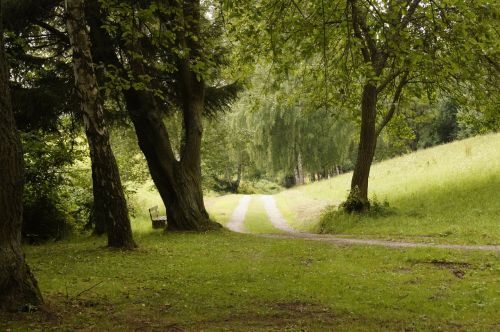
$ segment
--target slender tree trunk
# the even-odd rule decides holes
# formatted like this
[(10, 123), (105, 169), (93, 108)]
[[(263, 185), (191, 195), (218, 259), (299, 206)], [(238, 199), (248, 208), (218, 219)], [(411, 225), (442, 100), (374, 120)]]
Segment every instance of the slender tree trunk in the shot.
[(237, 171), (237, 176), (236, 180), (233, 185), (233, 192), (237, 194), (238, 190), (241, 180), (242, 174), (242, 168), (243, 168), (242, 164), (241, 157), (238, 158)]
[(413, 151), (417, 151), (418, 150), (418, 146), (420, 139), (420, 131), (417, 125), (417, 129), (415, 131), (415, 138), (412, 140), (411, 140), (409, 145), (411, 150)]
[(376, 144), (376, 115), (377, 93), (377, 89), (375, 85), (371, 83), (367, 83), (363, 88), (361, 108), (361, 112), (362, 116), (361, 123), (360, 139), (358, 149), (357, 159), (351, 183), (351, 187), (349, 199), (357, 202), (351, 210), (362, 211), (369, 208), (368, 191), (368, 182), (370, 170), (374, 155)]
[(3, 44), (3, 30), (0, 26), (0, 310), (18, 310), (28, 305), (38, 305), (43, 302), (41, 294), (36, 281), (27, 264), (21, 246), (21, 232), (23, 207), (22, 200), (24, 184), (24, 167), (21, 142), (15, 125), (8, 85), (8, 73)]
[(300, 150), (297, 155), (297, 165), (296, 169), (297, 175), (297, 179), (296, 183), (299, 185), (303, 185), (305, 182), (303, 167), (302, 154), (301, 156)]
[(293, 170), (294, 178), (295, 183), (298, 184), (300, 180), (299, 179), (298, 166), (295, 166)]
[(73, 51), (73, 64), (75, 79), (75, 84), (81, 100), (81, 107), (91, 156), (94, 202), (94, 208), (93, 215), (96, 225), (105, 225), (108, 236), (108, 246), (118, 248), (131, 249), (136, 246), (133, 240), (127, 206), (117, 164), (109, 142), (109, 134), (105, 125), (102, 101), (99, 96), (98, 86), (93, 66), (90, 50), (90, 44), (84, 18), (83, 0), (67, 0), (67, 27)]

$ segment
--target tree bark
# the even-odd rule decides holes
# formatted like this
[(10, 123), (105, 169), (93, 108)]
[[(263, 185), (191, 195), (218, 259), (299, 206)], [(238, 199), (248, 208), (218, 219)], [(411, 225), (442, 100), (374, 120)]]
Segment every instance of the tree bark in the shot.
[(375, 150), (377, 137), (376, 136), (376, 117), (377, 93), (377, 88), (375, 84), (368, 82), (363, 88), (361, 108), (361, 127), (358, 151), (356, 163), (352, 179), (350, 192), (348, 200), (355, 200), (357, 203), (352, 210), (361, 211), (368, 209), (370, 205), (368, 198), (368, 181)]
[[(151, 176), (161, 196), (167, 211), (167, 230), (186, 230), (201, 231), (220, 228), (219, 224), (210, 221), (209, 217), (204, 205), (201, 183), (201, 167), (200, 163), (201, 153), (202, 124), (201, 120), (204, 107), (204, 81), (192, 82), (197, 77), (190, 71), (187, 59), (186, 62), (179, 64), (179, 87), (183, 99), (182, 108), (184, 123), (184, 137), (180, 160), (175, 157), (171, 145), (168, 132), (163, 122), (163, 115), (155, 97), (151, 91), (139, 90), (132, 88), (123, 91), (126, 107), (133, 124), (138, 140), (139, 146), (147, 161)], [(124, 68), (123, 64), (117, 58), (113, 48), (114, 43), (107, 33), (101, 28), (102, 21), (97, 2), (92, 0), (87, 10), (92, 12), (92, 17), (90, 21), (94, 55), (96, 60), (108, 65), (113, 65), (119, 68)], [(145, 66), (142, 61), (134, 57), (129, 57), (128, 62), (129, 68), (134, 78), (138, 79), (147, 73)], [(131, 45), (123, 46), (130, 51), (141, 52), (140, 40)], [(197, 25), (193, 24), (189, 27), (194, 30)], [(196, 7), (190, 9), (196, 14)]]
[(296, 182), (297, 185), (301, 185), (305, 184), (305, 178), (304, 174), (302, 156), (300, 150), (297, 155), (297, 160), (296, 171), (297, 175)]
[(166, 207), (167, 217), (167, 230), (189, 230), (200, 231), (213, 229), (215, 225), (210, 220), (204, 206), (201, 185), (201, 174), (196, 169), (192, 170), (184, 166), (182, 162), (175, 159), (170, 144), (168, 133), (163, 123), (163, 118), (154, 98), (149, 92), (130, 90), (125, 92), (126, 103), (138, 138), (139, 145), (146, 158), (152, 178)]
[(242, 174), (243, 170), (242, 157), (240, 156), (238, 157), (237, 168), (237, 176), (236, 180), (233, 184), (232, 187), (232, 191), (233, 193), (237, 193), (241, 182)]
[(98, 86), (91, 57), (89, 36), (85, 25), (83, 0), (67, 0), (67, 27), (73, 52), (73, 64), (76, 88), (81, 99), (81, 106), (89, 147), (92, 166), (92, 172), (94, 203), (93, 217), (97, 226), (104, 225), (108, 236), (108, 246), (117, 248), (130, 249), (137, 247), (133, 240), (127, 206), (117, 164), (109, 140), (109, 134), (105, 124), (103, 104), (99, 94)]
[(36, 281), (27, 264), (21, 246), (21, 233), (23, 206), (22, 202), (24, 183), (24, 167), (21, 142), (15, 125), (8, 85), (8, 74), (3, 41), (3, 31), (0, 27), (0, 310), (19, 310), (31, 305), (35, 306), (41, 304), (43, 300)]

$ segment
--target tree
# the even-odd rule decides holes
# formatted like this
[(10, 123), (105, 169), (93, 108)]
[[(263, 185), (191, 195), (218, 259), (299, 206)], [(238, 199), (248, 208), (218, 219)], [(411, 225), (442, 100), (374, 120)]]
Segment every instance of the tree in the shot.
[[(494, 42), (498, 37), (495, 20), (499, 6), (487, 0), (471, 2), (437, 0), (414, 0), (392, 1), (349, 0), (305, 2), (274, 0), (263, 0), (250, 3), (227, 1), (232, 12), (236, 13), (236, 26), (251, 37), (237, 36), (257, 48), (256, 42), (264, 44), (282, 73), (289, 71), (299, 59), (319, 59), (320, 66), (310, 71), (323, 85), (318, 91), (325, 103), (351, 111), (360, 124), (358, 155), (352, 179), (348, 210), (363, 211), (369, 208), (368, 191), (368, 180), (376, 146), (377, 138), (385, 127), (400, 110), (398, 106), (405, 96), (409, 96), (408, 86), (419, 86), (410, 93), (422, 93), (430, 95), (439, 90), (451, 95), (471, 96), (470, 102), (476, 102), (475, 94), (485, 101), (498, 99), (498, 45)], [(259, 25), (254, 22), (244, 23), (250, 17), (260, 17)]]
[[(3, 34), (3, 28), (0, 27), (0, 267), (0, 310), (17, 310), (30, 305), (38, 305), (43, 302), (37, 282), (25, 261), (21, 246), (22, 202), (24, 180), (22, 150), (20, 139), (15, 124), (10, 98), (10, 93), (8, 85), (8, 72), (4, 49)], [(0, 21), (3, 14), (0, 8)]]
[[(208, 25), (201, 13), (200, 1), (195, 0), (184, 1), (146, 2), (141, 5), (110, 1), (103, 2), (103, 8), (94, 0), (88, 7), (94, 57), (96, 62), (104, 64), (108, 71), (107, 79), (112, 78), (110, 84), (113, 90), (123, 94), (123, 99), (137, 136), (139, 145), (147, 161), (152, 178), (166, 207), (168, 220), (168, 230), (191, 230), (202, 231), (221, 227), (220, 225), (211, 221), (204, 206), (201, 182), (201, 141), (203, 129), (202, 118), (209, 107), (206, 102), (206, 73), (209, 68), (209, 59), (202, 43), (207, 39), (202, 28)], [(182, 116), (182, 139), (179, 151), (174, 151), (169, 132), (163, 121), (167, 112), (180, 112)], [(116, 49), (118, 48), (126, 54), (126, 59), (118, 59)], [(124, 18), (131, 16), (138, 18), (132, 22)], [(113, 16), (109, 21), (103, 12)]]
[[(269, 176), (276, 178), (287, 187), (296, 184), (303, 184), (307, 175), (317, 178), (323, 178), (337, 173), (337, 166), (346, 166), (348, 162), (348, 151), (353, 138), (353, 126), (344, 119), (335, 115), (332, 109), (314, 108), (315, 96), (309, 94), (303, 90), (304, 82), (300, 74), (304, 67), (299, 65), (294, 71), (290, 70), (285, 80), (276, 82), (267, 88), (270, 66), (259, 65), (252, 76), (251, 83), (238, 102), (233, 104), (233, 113), (226, 117), (226, 121), (232, 122), (230, 133), (237, 133), (230, 139), (237, 142), (237, 150), (242, 151), (247, 151), (253, 162)], [(245, 132), (249, 133), (247, 140), (239, 143), (238, 139), (246, 137)]]
[(118, 248), (131, 249), (136, 246), (133, 240), (127, 206), (120, 178), (117, 164), (109, 142), (109, 134), (104, 121), (104, 111), (102, 101), (99, 95), (99, 90), (92, 62), (89, 39), (85, 23), (83, 0), (68, 0), (66, 22), (73, 53), (73, 62), (75, 83), (81, 99), (81, 106), (91, 158), (94, 200), (93, 219), (98, 220), (103, 220), (108, 237), (108, 246)]
[[(458, 89), (464, 84), (471, 90), (477, 87), (474, 83), (478, 76), (485, 75), (491, 65), (487, 59), (490, 55), (494, 56), (496, 51), (491, 51), (488, 33), (484, 33), (491, 25), (489, 15), (484, 15), (482, 7), (491, 5), (486, 1), (472, 5), (456, 2), (411, 0), (398, 2), (392, 1), (376, 3), (363, 0), (348, 0), (346, 4), (346, 13), (345, 48), (354, 54), (344, 61), (359, 66), (361, 70), (353, 69), (363, 74), (360, 103), (361, 126), (357, 160), (352, 179), (347, 210), (362, 211), (369, 208), (368, 193), (368, 180), (378, 137), (397, 112), (408, 86), (419, 86), (428, 93), (432, 91)], [(478, 21), (484, 16), (485, 22)]]

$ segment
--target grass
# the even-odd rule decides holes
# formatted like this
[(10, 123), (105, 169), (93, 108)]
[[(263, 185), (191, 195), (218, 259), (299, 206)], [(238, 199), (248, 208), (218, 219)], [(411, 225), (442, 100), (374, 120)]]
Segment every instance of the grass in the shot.
[(273, 226), (269, 219), (260, 195), (256, 195), (258, 196), (253, 196), (249, 204), (247, 213), (245, 217), (244, 227), (248, 232), (256, 234), (271, 233), (281, 233), (281, 231)]
[[(272, 331), (332, 330), (349, 331), (500, 331), (500, 261), (498, 253), (421, 248), (392, 249), (366, 246), (342, 246), (308, 240), (266, 238), (223, 231), (200, 234), (190, 233), (165, 234), (162, 230), (151, 230), (147, 208), (161, 203), (159, 196), (146, 185), (138, 189), (133, 230), (139, 249), (129, 253), (104, 249), (105, 239), (77, 237), (56, 243), (25, 247), (27, 259), (38, 280), (46, 301), (41, 310), (30, 313), (0, 314), (0, 330), (23, 331), (63, 330), (122, 331), (253, 331), (257, 330)], [(323, 224), (319, 224), (321, 212), (330, 204), (337, 204), (346, 196), (351, 174), (285, 191), (276, 195), (278, 206), (292, 226), (304, 230), (322, 230), (343, 236), (370, 237), (453, 243), (499, 243), (500, 134), (479, 137), (423, 151), (377, 164), (373, 168), (370, 188), (380, 201), (389, 200), (391, 207), (388, 214), (376, 214), (366, 217), (342, 215), (335, 211), (323, 215)], [(250, 203), (244, 226), (253, 233), (279, 232), (269, 221), (261, 200), (256, 195)], [(225, 225), (242, 195), (228, 195), (221, 197), (207, 197), (205, 201), (212, 218)]]
[(428, 149), (376, 164), (372, 168), (370, 180), (370, 195), (380, 201), (388, 201), (391, 207), (390, 214), (383, 216), (353, 216), (340, 213), (329, 213), (323, 219), (322, 225), (319, 223), (321, 213), (327, 205), (337, 205), (346, 197), (350, 184), (351, 172), (334, 178), (284, 191), (276, 195), (278, 206), (290, 223), (298, 229), (331, 233), (349, 236), (433, 242), (475, 244), (500, 244), (500, 171), (500, 134), (490, 134)]
[(228, 222), (231, 215), (234, 210), (237, 206), (242, 195), (225, 195), (224, 199), (210, 198), (205, 198), (205, 204), (211, 218), (224, 225)]
[(434, 330), (457, 331), (492, 331), (500, 329), (499, 309), (500, 263), (497, 254), (429, 249), (408, 249), (400, 250), (362, 246), (344, 247), (303, 240), (271, 239), (225, 232), (201, 234), (186, 233), (165, 235), (160, 231), (135, 233), (140, 249), (130, 252), (112, 251), (102, 248), (105, 239), (83, 238), (25, 248), (27, 258), (38, 280), (47, 302), (45, 311), (26, 314), (1, 314), (0, 330), (25, 331), (56, 330), (143, 331), (206, 331), (303, 330), (402, 331)]

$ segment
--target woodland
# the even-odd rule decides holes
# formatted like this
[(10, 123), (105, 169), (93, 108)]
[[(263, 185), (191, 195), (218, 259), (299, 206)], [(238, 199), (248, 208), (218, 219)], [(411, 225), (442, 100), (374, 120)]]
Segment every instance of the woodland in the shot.
[(253, 0), (0, 0), (0, 331), (82, 330), (89, 331), (308, 330), (421, 330), (499, 330), (500, 178), (500, 4), (490, 0)]

